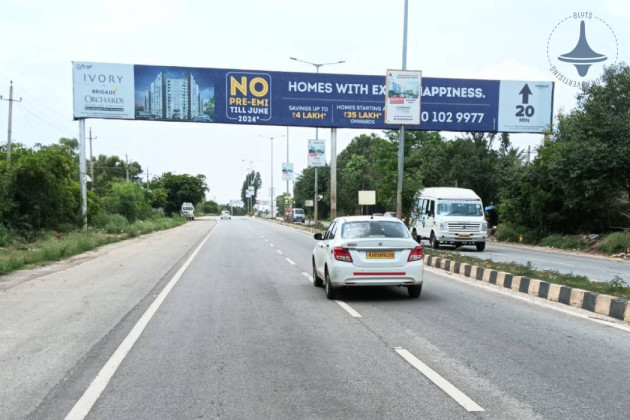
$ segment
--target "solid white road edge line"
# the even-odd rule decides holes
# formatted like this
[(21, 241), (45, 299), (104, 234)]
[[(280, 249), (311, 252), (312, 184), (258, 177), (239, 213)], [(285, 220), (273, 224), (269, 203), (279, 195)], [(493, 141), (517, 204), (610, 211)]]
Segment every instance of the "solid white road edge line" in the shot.
[(515, 291), (499, 286), (475, 280), (448, 272), (444, 272), (443, 270), (425, 266), (425, 270), (444, 277), (450, 279), (467, 284), (510, 297), (539, 306), (563, 313), (568, 315), (587, 320), (606, 326), (618, 329), (626, 332), (630, 332), (630, 326), (620, 324), (615, 321), (596, 318), (594, 316), (599, 314), (588, 312), (584, 314), (578, 311), (585, 311), (578, 308), (568, 307), (565, 310), (566, 305), (545, 299)]
[(165, 299), (194, 259), (201, 249), (217, 228), (218, 223), (213, 229), (198, 246), (182, 266), (175, 274), (161, 292), (134, 326), (130, 332), (102, 368), (81, 397), (75, 404), (72, 409), (65, 418), (67, 420), (82, 420), (87, 416), (115, 373), (122, 362), (144, 330)]
[(477, 404), (470, 398), (458, 389), (436, 372), (414, 356), (412, 353), (405, 349), (397, 346), (394, 350), (404, 359), (419, 371), (443, 391), (452, 398), (469, 412), (481, 412), (485, 411), (482, 407)]
[(296, 265), (296, 263), (290, 259), (289, 258), (285, 258), (289, 264), (294, 265)]
[(335, 302), (340, 306), (352, 316), (356, 318), (361, 318), (362, 316), (356, 311), (346, 303), (342, 301), (336, 300)]

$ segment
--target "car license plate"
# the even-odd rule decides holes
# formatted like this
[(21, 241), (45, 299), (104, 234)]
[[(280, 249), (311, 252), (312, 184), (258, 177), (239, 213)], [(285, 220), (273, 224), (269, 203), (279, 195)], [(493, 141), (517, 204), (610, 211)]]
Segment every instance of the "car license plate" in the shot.
[(396, 254), (392, 251), (388, 252), (367, 252), (366, 255), (367, 259), (394, 259), (395, 255)]
[(470, 238), (471, 235), (469, 234), (459, 234), (459, 237), (462, 238)]

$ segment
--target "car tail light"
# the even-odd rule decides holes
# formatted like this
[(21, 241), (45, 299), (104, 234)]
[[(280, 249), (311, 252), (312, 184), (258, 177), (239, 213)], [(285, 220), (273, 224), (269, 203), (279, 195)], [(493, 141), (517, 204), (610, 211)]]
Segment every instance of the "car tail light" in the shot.
[(420, 246), (416, 246), (410, 253), (408, 258), (408, 262), (418, 261), (423, 259), (423, 248)]
[(336, 260), (346, 262), (353, 262), (352, 258), (350, 254), (349, 250), (341, 247), (335, 247), (333, 250), (333, 255)]

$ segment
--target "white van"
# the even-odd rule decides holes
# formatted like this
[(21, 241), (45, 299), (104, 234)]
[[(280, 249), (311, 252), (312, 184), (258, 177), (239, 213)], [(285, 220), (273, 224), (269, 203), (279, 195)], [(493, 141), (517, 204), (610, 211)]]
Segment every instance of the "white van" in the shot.
[(188, 202), (184, 202), (182, 205), (180, 212), (180, 217), (183, 217), (188, 219), (189, 220), (194, 220), (194, 207), (192, 203)]
[(419, 242), (422, 239), (429, 239), (432, 247), (439, 250), (440, 244), (451, 244), (457, 247), (464, 245), (475, 245), (478, 252), (484, 250), (487, 234), (487, 223), (484, 216), (483, 204), (479, 196), (473, 191), (469, 189), (439, 187), (441, 188), (426, 188), (416, 195), (412, 211), (410, 229), (413, 238)]

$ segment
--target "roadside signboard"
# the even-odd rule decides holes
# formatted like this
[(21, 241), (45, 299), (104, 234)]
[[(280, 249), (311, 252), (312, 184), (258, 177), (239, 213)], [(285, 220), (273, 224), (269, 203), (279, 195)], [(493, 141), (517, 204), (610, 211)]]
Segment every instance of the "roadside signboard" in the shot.
[(294, 164), (289, 162), (286, 162), (282, 163), (282, 180), (285, 181), (293, 181), (294, 179)]
[(410, 125), (419, 125), (421, 122), (421, 106), (422, 78), (422, 71), (388, 70), (386, 78), (385, 107), (385, 124)]
[(314, 205), (314, 200), (304, 200), (304, 206), (307, 207), (313, 207)]
[(308, 167), (318, 167), (325, 166), (325, 140), (321, 139), (308, 139)]
[(358, 191), (358, 195), (359, 205), (375, 205), (376, 203), (376, 192), (373, 190), (368, 190), (364, 191)]
[[(73, 62), (74, 119), (93, 118), (125, 119), (186, 122), (372, 129), (392, 129), (385, 119), (386, 80), (384, 76), (317, 73), (298, 73), (224, 69)], [(552, 116), (553, 82), (431, 78), (423, 76), (421, 86), (422, 108), (419, 121), (404, 125), (410, 130), (447, 131), (523, 132), (539, 133), (549, 128)]]

